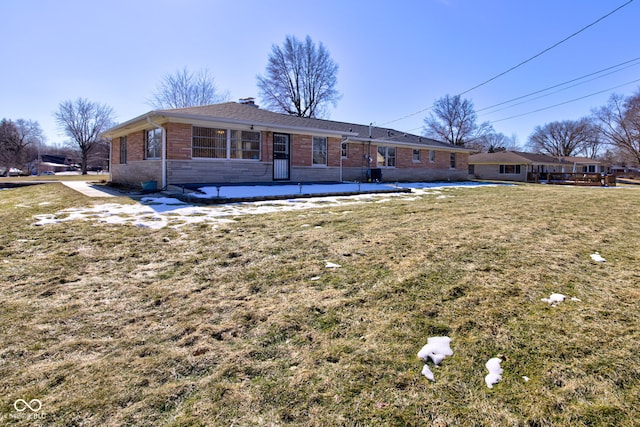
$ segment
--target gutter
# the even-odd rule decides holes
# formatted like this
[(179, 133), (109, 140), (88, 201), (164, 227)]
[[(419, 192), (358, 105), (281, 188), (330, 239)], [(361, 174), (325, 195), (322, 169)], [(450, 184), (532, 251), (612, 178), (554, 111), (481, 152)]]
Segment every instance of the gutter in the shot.
[(165, 189), (167, 185), (167, 179), (166, 144), (166, 129), (162, 126), (152, 121), (149, 115), (146, 118), (148, 123), (158, 129), (161, 129), (162, 134), (161, 155), (161, 189)]

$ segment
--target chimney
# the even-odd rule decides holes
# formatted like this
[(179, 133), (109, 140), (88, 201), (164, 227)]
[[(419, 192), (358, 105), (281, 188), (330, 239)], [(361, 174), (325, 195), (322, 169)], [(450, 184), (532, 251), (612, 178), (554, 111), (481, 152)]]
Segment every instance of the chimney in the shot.
[(243, 105), (248, 105), (253, 106), (257, 108), (259, 106), (255, 104), (255, 98), (251, 97), (246, 97), (248, 98), (243, 98), (239, 99), (239, 103)]

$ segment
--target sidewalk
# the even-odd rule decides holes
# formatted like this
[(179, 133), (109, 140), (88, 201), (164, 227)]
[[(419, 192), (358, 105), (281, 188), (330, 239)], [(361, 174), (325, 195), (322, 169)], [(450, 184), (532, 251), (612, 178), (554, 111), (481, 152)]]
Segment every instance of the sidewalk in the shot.
[(81, 181), (59, 181), (68, 187), (81, 193), (88, 197), (98, 198), (111, 197), (115, 197), (123, 195), (116, 190), (110, 188), (103, 185), (94, 185), (89, 182)]

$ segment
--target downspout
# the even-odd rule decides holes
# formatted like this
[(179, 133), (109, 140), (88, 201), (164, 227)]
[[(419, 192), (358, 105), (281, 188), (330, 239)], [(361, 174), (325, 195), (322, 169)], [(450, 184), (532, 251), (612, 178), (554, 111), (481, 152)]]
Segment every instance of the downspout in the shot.
[[(109, 171), (109, 181), (112, 182), (112, 168), (113, 148), (113, 139), (111, 139), (110, 142), (110, 146), (109, 161), (108, 165)], [(38, 160), (40, 163), (40, 154), (38, 154)], [(122, 153), (119, 154), (122, 155)], [(37, 168), (40, 169), (40, 168), (41, 167)]]
[(161, 184), (160, 188), (163, 190), (167, 187), (167, 178), (166, 155), (166, 129), (163, 127), (152, 121), (148, 115), (147, 120), (148, 123), (156, 128), (161, 129), (162, 134), (161, 153)]

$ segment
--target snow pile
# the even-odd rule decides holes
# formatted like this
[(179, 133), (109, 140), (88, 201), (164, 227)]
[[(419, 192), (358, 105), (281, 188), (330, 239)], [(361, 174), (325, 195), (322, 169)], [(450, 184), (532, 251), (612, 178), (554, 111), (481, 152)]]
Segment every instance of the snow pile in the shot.
[(564, 301), (566, 298), (566, 296), (562, 294), (556, 293), (552, 293), (549, 298), (542, 298), (541, 301), (549, 303), (549, 304), (554, 305)]
[[(435, 365), (439, 365), (446, 356), (452, 356), (453, 352), (450, 347), (451, 338), (444, 336), (440, 337), (432, 337), (428, 338), (427, 342), (418, 353), (417, 357), (427, 362), (429, 358), (432, 360)], [(430, 380), (435, 382), (434, 375), (426, 363), (422, 370), (422, 374)]]
[(501, 367), (501, 363), (503, 359), (499, 357), (495, 357), (490, 359), (489, 359), (485, 365), (486, 369), (490, 372), (485, 377), (485, 381), (488, 388), (493, 388), (493, 385), (498, 383), (502, 378), (503, 369)]
[[(549, 298), (542, 298), (541, 301), (546, 302), (553, 306), (557, 305), (559, 303), (564, 302), (567, 298), (568, 297), (564, 295), (559, 293), (552, 293)], [(571, 297), (570, 299), (571, 301), (580, 302), (581, 300), (575, 297)]]
[(606, 260), (597, 252), (594, 253), (590, 255), (591, 259), (595, 262), (606, 262)]

